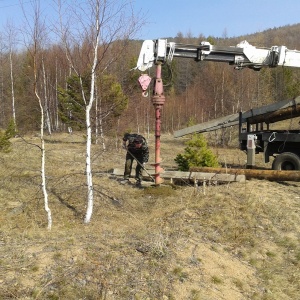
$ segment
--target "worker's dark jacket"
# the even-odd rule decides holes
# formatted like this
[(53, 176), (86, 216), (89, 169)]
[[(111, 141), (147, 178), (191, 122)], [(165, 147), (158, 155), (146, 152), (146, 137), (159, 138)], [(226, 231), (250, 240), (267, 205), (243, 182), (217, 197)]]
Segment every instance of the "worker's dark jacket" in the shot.
[(136, 134), (125, 134), (123, 138), (123, 142), (127, 142), (128, 140), (127, 151), (130, 153), (141, 163), (145, 163), (148, 162), (149, 158), (149, 151), (148, 146), (146, 140), (143, 136)]

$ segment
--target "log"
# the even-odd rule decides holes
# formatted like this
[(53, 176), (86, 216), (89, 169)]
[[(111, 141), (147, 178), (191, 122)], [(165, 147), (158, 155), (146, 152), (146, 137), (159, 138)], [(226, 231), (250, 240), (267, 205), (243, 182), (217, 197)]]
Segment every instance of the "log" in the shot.
[[(244, 174), (231, 174), (211, 172), (193, 172), (187, 171), (189, 172), (177, 171), (165, 171), (159, 175), (164, 179), (185, 180), (193, 182), (196, 180), (199, 182), (207, 181), (224, 182), (245, 182), (246, 178)], [(147, 180), (151, 180), (151, 177), (148, 175), (154, 176), (156, 170), (147, 170), (147, 173), (143, 171), (143, 179)], [(113, 175), (119, 176), (123, 176), (125, 170), (116, 168), (117, 169), (113, 169)], [(132, 170), (131, 176), (134, 177), (136, 171)]]
[[(272, 112), (265, 113), (263, 114), (250, 117), (247, 119), (249, 123), (250, 124), (263, 123), (263, 122), (267, 124), (269, 123), (273, 123), (284, 120), (300, 116), (300, 106), (299, 102), (300, 98), (299, 97), (290, 102), (291, 106), (279, 109)], [(295, 101), (295, 105), (292, 105), (294, 100)]]
[(295, 171), (272, 170), (249, 169), (243, 169), (221, 168), (199, 167), (194, 167), (189, 169), (192, 172), (206, 172), (218, 174), (228, 174), (241, 175), (245, 175), (246, 179), (256, 178), (257, 179), (263, 179), (273, 181), (300, 181), (300, 171), (295, 170)]

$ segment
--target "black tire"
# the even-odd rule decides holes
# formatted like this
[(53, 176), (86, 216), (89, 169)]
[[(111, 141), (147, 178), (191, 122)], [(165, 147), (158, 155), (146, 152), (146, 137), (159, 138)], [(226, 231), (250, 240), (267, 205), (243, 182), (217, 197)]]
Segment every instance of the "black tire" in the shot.
[(297, 155), (293, 153), (289, 152), (285, 152), (277, 156), (273, 162), (272, 167), (273, 170), (287, 170), (285, 171), (294, 170), (300, 170), (300, 157)]

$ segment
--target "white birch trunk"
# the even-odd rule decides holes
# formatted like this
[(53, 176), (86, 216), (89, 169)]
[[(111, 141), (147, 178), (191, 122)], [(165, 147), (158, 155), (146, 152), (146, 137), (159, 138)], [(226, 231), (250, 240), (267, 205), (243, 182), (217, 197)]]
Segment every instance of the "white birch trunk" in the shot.
[[(44, 207), (47, 214), (48, 224), (47, 228), (50, 230), (51, 230), (52, 226), (52, 216), (51, 211), (49, 207), (48, 200), (48, 195), (46, 185), (45, 165), (46, 158), (45, 143), (43, 136), (43, 127), (41, 126), (41, 173), (42, 183), (42, 187), (44, 198)], [(42, 120), (43, 122), (43, 117)], [(43, 123), (40, 124), (42, 125)]]
[(46, 156), (45, 144), (44, 135), (44, 107), (40, 96), (38, 90), (38, 76), (39, 70), (38, 66), (39, 54), (42, 54), (38, 51), (42, 51), (41, 41), (38, 37), (42, 36), (41, 35), (42, 29), (40, 26), (40, 19), (41, 15), (40, 15), (38, 3), (34, 3), (37, 5), (34, 8), (34, 24), (32, 30), (33, 49), (32, 53), (33, 63), (33, 74), (34, 78), (33, 87), (34, 93), (38, 101), (40, 108), (40, 136), (41, 144), (40, 148), (41, 152), (41, 172), (42, 190), (44, 198), (44, 207), (47, 214), (48, 223), (47, 227), (49, 231), (52, 227), (52, 217), (48, 202), (48, 196), (46, 182), (45, 166)]
[(90, 222), (93, 210), (93, 180), (92, 176), (91, 155), (91, 138), (92, 140), (91, 132), (90, 113), (91, 105), (88, 105), (86, 108), (86, 121), (87, 131), (86, 152), (86, 164), (87, 194), (87, 209), (85, 218), (84, 223), (88, 223)]
[(86, 108), (86, 120), (87, 132), (86, 155), (86, 165), (87, 187), (88, 191), (87, 192), (87, 208), (84, 223), (89, 223), (91, 219), (93, 210), (93, 201), (94, 203), (93, 194), (93, 180), (92, 176), (91, 155), (91, 147), (92, 135), (91, 126), (90, 113), (95, 97), (95, 84), (96, 73), (95, 75), (98, 59), (98, 49), (100, 29), (99, 18), (99, 14), (100, 4), (97, 0), (96, 15), (96, 32), (94, 48), (94, 54), (93, 63), (91, 71), (91, 89), (89, 102)]
[(11, 87), (12, 103), (12, 109), (13, 121), (16, 128), (16, 116), (15, 103), (14, 86), (13, 68), (12, 53), (12, 49), (10, 49), (10, 56), (9, 54), (10, 60), (10, 71), (11, 83)]
[(55, 129), (58, 130), (59, 128), (59, 123), (58, 106), (58, 72), (57, 63), (57, 59), (56, 57), (55, 68), (55, 92), (56, 90), (55, 95), (55, 110), (56, 108), (55, 115)]
[(36, 84), (35, 85), (35, 94), (38, 100), (40, 106), (41, 118), (40, 126), (41, 152), (41, 171), (42, 189), (44, 197), (44, 207), (47, 214), (48, 224), (48, 229), (51, 230), (52, 226), (52, 217), (48, 202), (48, 195), (46, 185), (45, 164), (46, 158), (45, 160), (46, 155), (45, 146), (44, 135), (44, 131), (43, 127), (44, 123), (44, 111), (41, 99), (37, 91)]
[(46, 122), (49, 135), (51, 135), (52, 131), (51, 130), (51, 125), (49, 113), (48, 102), (47, 91), (47, 87), (46, 74), (44, 65), (44, 61), (42, 58), (42, 68), (43, 72), (44, 90), (45, 107), (46, 121)]
[(99, 134), (98, 135), (99, 127), (99, 119), (98, 102), (98, 97), (99, 99), (97, 86), (96, 84), (95, 91), (95, 143), (97, 146), (98, 142)]

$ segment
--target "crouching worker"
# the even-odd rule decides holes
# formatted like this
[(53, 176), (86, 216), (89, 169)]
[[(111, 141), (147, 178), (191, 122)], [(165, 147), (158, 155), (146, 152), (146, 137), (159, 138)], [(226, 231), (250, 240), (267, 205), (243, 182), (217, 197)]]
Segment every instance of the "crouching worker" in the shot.
[(149, 158), (149, 151), (148, 146), (146, 140), (142, 135), (126, 133), (123, 138), (123, 149), (127, 149), (125, 165), (124, 176), (124, 181), (121, 182), (125, 184), (125, 183), (129, 182), (130, 175), (132, 170), (133, 161), (136, 160), (136, 166), (135, 173), (136, 185), (139, 186), (141, 185), (142, 177), (142, 171), (144, 167), (144, 164), (148, 162)]

